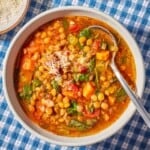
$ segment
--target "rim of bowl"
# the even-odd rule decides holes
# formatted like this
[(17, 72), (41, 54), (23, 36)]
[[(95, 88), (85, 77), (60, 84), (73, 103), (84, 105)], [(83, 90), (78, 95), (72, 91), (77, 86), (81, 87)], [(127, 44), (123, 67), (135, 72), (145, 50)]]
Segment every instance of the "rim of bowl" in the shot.
[(21, 13), (21, 14), (15, 22), (12, 22), (14, 23), (3, 30), (0, 30), (0, 35), (1, 35), (8, 32), (9, 31), (16, 27), (22, 20), (26, 14), (29, 7), (30, 1), (31, 0), (26, 0), (26, 4), (22, 12)]
[[(15, 109), (10, 98), (10, 93), (8, 93), (8, 89), (11, 87), (7, 87), (7, 77), (6, 79), (7, 71), (7, 64), (9, 60), (9, 57), (11, 53), (11, 50), (13, 46), (22, 33), (23, 32), (33, 23), (37, 20), (42, 19), (43, 16), (49, 15), (52, 13), (56, 13), (60, 11), (82, 11), (86, 13), (91, 13), (95, 14), (100, 15), (112, 23), (114, 23), (124, 32), (125, 32), (129, 39), (134, 45), (134, 48), (138, 49), (136, 54), (139, 60), (140, 60), (140, 64), (138, 67), (140, 67), (140, 71), (144, 73), (140, 73), (140, 81), (135, 81), (139, 83), (140, 83), (140, 87), (137, 87), (139, 96), (142, 96), (144, 90), (145, 82), (145, 72), (143, 59), (137, 44), (136, 42), (126, 28), (113, 18), (105, 13), (98, 10), (86, 7), (76, 6), (63, 6), (65, 7), (54, 8), (50, 10), (48, 10), (38, 15), (34, 18), (30, 20), (27, 24), (25, 24), (22, 28), (16, 35), (12, 41), (9, 47), (4, 60), (3, 69), (3, 80), (4, 94), (9, 107), (13, 113), (14, 115), (21, 124), (26, 129), (31, 133), (40, 138), (50, 143), (59, 144), (57, 145), (74, 146), (81, 146), (93, 144), (104, 140), (109, 137), (113, 135), (125, 125), (131, 118), (135, 112), (135, 107), (131, 101), (129, 105), (131, 106), (131, 107), (129, 111), (130, 112), (128, 117), (125, 116), (126, 109), (124, 113), (111, 125), (107, 128), (98, 133), (89, 136), (77, 137), (70, 137), (58, 136), (49, 132), (53, 138), (54, 139), (49, 139), (49, 138), (41, 134), (36, 132), (35, 128), (39, 128), (40, 127), (35, 127), (34, 129), (27, 124), (19, 115)], [(113, 29), (114, 29), (120, 34), (118, 30), (110, 25)], [(104, 133), (107, 129), (109, 134), (104, 134)], [(117, 124), (117, 128), (111, 128), (112, 126), (116, 126)], [(39, 129), (43, 131), (40, 132), (46, 132), (45, 130)], [(135, 63), (136, 67), (138, 66)], [(102, 21), (106, 22), (103, 20), (102, 20)], [(137, 67), (136, 69), (137, 72)]]

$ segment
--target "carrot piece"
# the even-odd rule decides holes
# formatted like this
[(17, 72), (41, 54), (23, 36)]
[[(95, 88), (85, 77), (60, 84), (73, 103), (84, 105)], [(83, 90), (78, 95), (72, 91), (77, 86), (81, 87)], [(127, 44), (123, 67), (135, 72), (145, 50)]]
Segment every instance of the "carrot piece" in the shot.
[(23, 70), (34, 70), (34, 61), (29, 57), (25, 55), (23, 59), (22, 60), (22, 66)]
[(95, 91), (95, 89), (92, 84), (93, 83), (88, 82), (84, 85), (83, 90), (83, 96), (88, 99), (92, 96), (90, 95), (93, 95)]

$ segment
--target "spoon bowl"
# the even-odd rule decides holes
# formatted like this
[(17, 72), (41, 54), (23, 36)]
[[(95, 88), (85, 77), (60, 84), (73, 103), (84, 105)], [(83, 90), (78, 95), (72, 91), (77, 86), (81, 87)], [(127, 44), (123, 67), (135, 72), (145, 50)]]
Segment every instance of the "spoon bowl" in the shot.
[[(110, 66), (112, 70), (122, 86), (129, 97), (136, 107), (137, 110), (149, 128), (150, 128), (150, 114), (147, 112), (142, 103), (142, 99), (132, 90), (124, 78), (121, 74), (117, 67), (115, 61), (115, 57), (117, 52), (116, 50), (114, 51), (113, 52), (110, 64)], [(88, 29), (98, 29), (103, 31), (108, 34), (111, 38), (113, 42), (115, 47), (117, 48), (115, 49), (119, 49), (118, 48), (117, 42), (115, 37), (109, 30), (102, 26), (98, 25), (91, 25), (93, 26), (89, 26)]]

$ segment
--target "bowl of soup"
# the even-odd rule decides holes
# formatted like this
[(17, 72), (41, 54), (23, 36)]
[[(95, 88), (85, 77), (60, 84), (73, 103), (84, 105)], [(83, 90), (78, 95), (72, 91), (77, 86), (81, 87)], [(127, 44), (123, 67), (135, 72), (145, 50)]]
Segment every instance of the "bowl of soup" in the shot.
[[(72, 6), (52, 9), (42, 13), (31, 20), (18, 32), (9, 46), (4, 65), (4, 90), (7, 102), (13, 113), (22, 126), (30, 132), (40, 138), (51, 143), (70, 146), (78, 146), (96, 143), (101, 141), (109, 137), (114, 134), (125, 125), (134, 114), (136, 109), (109, 66), (113, 52), (117, 50), (117, 55), (115, 61), (118, 68), (130, 86), (137, 91), (138, 95), (142, 96), (145, 81), (145, 77), (143, 61), (140, 51), (136, 43), (128, 31), (119, 23), (111, 17), (99, 11), (88, 8), (80, 7), (70, 7)], [(100, 30), (87, 28), (92, 25), (100, 25), (106, 28), (116, 37), (117, 41), (118, 47), (114, 46), (112, 40), (108, 34)]]

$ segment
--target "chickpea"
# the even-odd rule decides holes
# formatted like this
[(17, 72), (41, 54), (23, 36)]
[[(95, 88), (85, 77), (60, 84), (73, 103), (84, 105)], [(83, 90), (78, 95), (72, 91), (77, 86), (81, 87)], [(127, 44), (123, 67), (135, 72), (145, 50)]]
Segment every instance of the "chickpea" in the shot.
[(64, 32), (64, 28), (62, 27), (60, 27), (58, 31), (60, 32), (58, 33), (63, 33)]
[(50, 39), (51, 38), (47, 37), (43, 39), (44, 44), (46, 44), (50, 43)]
[(66, 108), (70, 107), (70, 103), (68, 102), (66, 103), (64, 103), (64, 108)]
[(36, 38), (39, 38), (41, 36), (41, 32), (37, 32), (35, 35)]
[[(60, 35), (60, 39), (63, 39), (61, 40), (65, 39), (66, 36), (65, 33), (61, 33)], [(66, 41), (65, 40), (65, 42), (66, 42)]]
[(47, 115), (51, 115), (53, 112), (52, 108), (46, 108), (46, 111), (45, 111)]
[(58, 21), (54, 23), (54, 28), (57, 29), (60, 27), (60, 22)]
[(64, 118), (60, 118), (59, 117), (58, 122), (62, 122), (61, 123), (65, 121)]
[(47, 36), (46, 32), (42, 32), (41, 35), (42, 40), (43, 39)]
[(86, 42), (86, 45), (91, 46), (92, 44), (92, 39), (88, 39)]
[(91, 96), (91, 100), (93, 101), (97, 101), (97, 96), (95, 94)]
[(110, 119), (109, 115), (105, 113), (104, 115), (103, 113), (103, 118), (106, 122), (107, 121)]
[(69, 102), (69, 98), (68, 97), (64, 97), (63, 99), (63, 103), (68, 103)]
[(37, 52), (32, 56), (32, 60), (36, 60), (40, 58), (40, 54)]
[(74, 46), (70, 44), (71, 45), (68, 45), (69, 50), (74, 51), (75, 50)]
[(81, 105), (77, 105), (77, 110), (78, 112), (82, 112), (83, 110), (83, 106)]
[(61, 108), (60, 111), (60, 116), (63, 116), (65, 113), (66, 112), (65, 109)]
[(41, 72), (40, 71), (36, 71), (35, 73), (35, 77), (37, 77), (37, 78), (41, 76)]
[(51, 91), (52, 96), (56, 96), (56, 89), (53, 88)]
[(30, 112), (34, 112), (35, 110), (34, 106), (30, 104), (28, 107), (28, 108)]
[(101, 107), (100, 103), (101, 102), (97, 101), (93, 103), (94, 108), (95, 108), (97, 109)]
[(115, 97), (111, 96), (108, 96), (109, 104), (112, 105), (114, 104), (116, 100)]
[(103, 101), (104, 99), (105, 98), (103, 93), (101, 92), (99, 93), (98, 94), (98, 99), (99, 101)]
[(101, 108), (104, 110), (107, 110), (108, 108), (108, 104), (106, 102), (102, 102), (101, 104)]
[(64, 39), (63, 38), (60, 42), (61, 47), (62, 46), (66, 44), (66, 40)]
[(45, 112), (42, 116), (42, 118), (45, 122), (49, 117), (50, 116), (46, 113)]
[(57, 103), (58, 102), (62, 101), (62, 95), (59, 93), (56, 99)]
[(30, 104), (33, 106), (35, 105), (35, 99), (31, 98)]
[(105, 95), (109, 96), (110, 94), (108, 89), (105, 90)]
[(84, 52), (88, 53), (90, 51), (90, 47), (88, 46), (84, 46), (83, 49)]
[(59, 102), (58, 104), (60, 108), (63, 108), (64, 106), (63, 102)]
[(82, 36), (79, 38), (80, 45), (81, 44), (82, 44), (86, 41), (86, 37)]
[(48, 83), (46, 83), (46, 89), (51, 90), (51, 85)]
[(108, 88), (110, 85), (109, 81), (105, 81), (104, 83), (103, 81), (103, 86), (104, 88)]
[(103, 81), (107, 80), (106, 79), (106, 77), (104, 76), (100, 76), (100, 80)]

